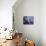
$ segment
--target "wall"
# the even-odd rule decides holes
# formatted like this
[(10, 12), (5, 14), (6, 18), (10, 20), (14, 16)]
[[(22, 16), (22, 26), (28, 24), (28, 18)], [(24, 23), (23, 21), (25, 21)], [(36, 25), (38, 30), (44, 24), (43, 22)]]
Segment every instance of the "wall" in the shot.
[(42, 46), (46, 46), (46, 0), (42, 0), (41, 3), (41, 37), (42, 39), (41, 38), (42, 42)]
[[(23, 33), (23, 36), (25, 39), (27, 38), (27, 39), (30, 39), (35, 41), (36, 46), (41, 46), (41, 35), (40, 32), (41, 32), (41, 22), (40, 22), (41, 21), (41, 0), (22, 0), (22, 2), (21, 3), (19, 3), (19, 5), (16, 3), (16, 5), (13, 6), (14, 19), (15, 19), (15, 22), (14, 23), (15, 23), (15, 28), (16, 28), (16, 30), (18, 30), (18, 32), (22, 32)], [(33, 25), (25, 25), (23, 24), (23, 16), (34, 16), (34, 24)], [(16, 6), (17, 5), (17, 6)]]

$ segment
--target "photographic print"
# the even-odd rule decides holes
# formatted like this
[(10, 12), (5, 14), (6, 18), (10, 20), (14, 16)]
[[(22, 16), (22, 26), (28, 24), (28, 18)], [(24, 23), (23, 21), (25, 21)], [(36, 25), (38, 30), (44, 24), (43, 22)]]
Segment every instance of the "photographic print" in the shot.
[(23, 16), (23, 24), (34, 24), (34, 16)]

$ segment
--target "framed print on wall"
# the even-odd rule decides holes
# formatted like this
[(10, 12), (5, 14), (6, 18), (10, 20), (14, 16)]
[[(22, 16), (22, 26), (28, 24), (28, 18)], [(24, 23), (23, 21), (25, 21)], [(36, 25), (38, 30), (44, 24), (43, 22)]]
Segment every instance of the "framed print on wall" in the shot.
[(34, 16), (23, 16), (23, 24), (30, 24), (30, 25), (34, 24)]

